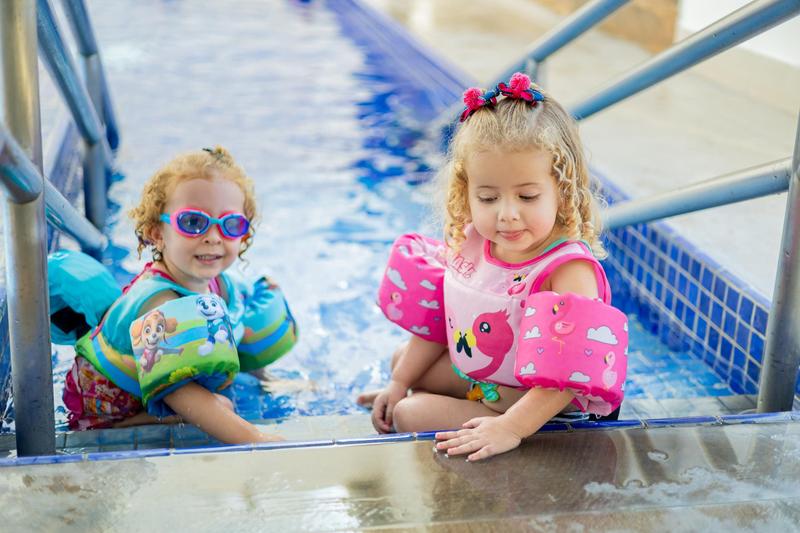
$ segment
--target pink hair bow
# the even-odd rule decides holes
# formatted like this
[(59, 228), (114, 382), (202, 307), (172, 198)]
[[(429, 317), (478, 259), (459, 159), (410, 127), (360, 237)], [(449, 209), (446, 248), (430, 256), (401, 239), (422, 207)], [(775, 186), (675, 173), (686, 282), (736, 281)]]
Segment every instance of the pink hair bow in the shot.
[(473, 113), (484, 106), (493, 105), (497, 103), (497, 91), (494, 89), (484, 92), (481, 88), (473, 87), (466, 90), (463, 94), (463, 101), (466, 106), (460, 117), (460, 122), (464, 122)]
[(529, 77), (521, 72), (517, 72), (512, 75), (508, 85), (502, 82), (498, 84), (497, 89), (504, 96), (523, 100), (534, 103), (545, 100), (543, 94), (532, 87), (532, 83)]

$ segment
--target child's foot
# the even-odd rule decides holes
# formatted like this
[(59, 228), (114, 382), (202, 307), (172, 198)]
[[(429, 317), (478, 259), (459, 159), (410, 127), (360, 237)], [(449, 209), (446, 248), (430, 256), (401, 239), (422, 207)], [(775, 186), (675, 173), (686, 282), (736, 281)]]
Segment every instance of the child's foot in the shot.
[(362, 407), (371, 408), (376, 398), (380, 394), (381, 390), (376, 390), (370, 391), (360, 394), (356, 399), (356, 403)]

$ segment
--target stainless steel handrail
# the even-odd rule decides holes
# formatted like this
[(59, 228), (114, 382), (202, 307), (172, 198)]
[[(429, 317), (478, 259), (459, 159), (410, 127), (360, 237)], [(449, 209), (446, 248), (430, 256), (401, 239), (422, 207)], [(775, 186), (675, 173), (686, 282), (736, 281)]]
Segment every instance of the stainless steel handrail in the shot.
[[(105, 223), (107, 199), (105, 168), (111, 169), (112, 155), (92, 99), (80, 79), (62, 38), (48, 0), (37, 0), (37, 23), (40, 49), (48, 69), (62, 92), (79, 130), (86, 143), (86, 152), (84, 166), (84, 186), (85, 208), (87, 218), (98, 228), (102, 228)], [(102, 98), (95, 93), (95, 104), (102, 106)], [(98, 92), (96, 85), (93, 92)]]
[(701, 210), (784, 192), (789, 188), (791, 173), (791, 158), (786, 158), (756, 167), (735, 172), (697, 183), (671, 191), (612, 205), (606, 210), (604, 228), (613, 229), (643, 223)]
[(800, 327), (798, 327), (798, 312), (800, 308), (800, 120), (799, 118), (792, 164), (792, 175), (790, 180), (777, 272), (773, 294), (773, 300), (768, 320), (757, 404), (757, 412), (791, 411), (800, 365)]
[(65, 12), (77, 42), (79, 51), (83, 58), (86, 76), (86, 83), (90, 88), (89, 93), (94, 97), (92, 93), (100, 94), (100, 102), (95, 101), (95, 108), (101, 111), (98, 113), (106, 128), (106, 138), (110, 147), (115, 150), (119, 144), (119, 133), (108, 86), (93, 29), (83, 0), (68, 0), (64, 2)]
[(616, 103), (656, 84), (706, 59), (767, 30), (772, 27), (797, 15), (800, 11), (800, 0), (756, 0), (692, 35), (611, 82), (578, 104), (567, 107), (578, 120), (584, 119)]
[(626, 4), (630, 0), (593, 0), (570, 15), (531, 45), (523, 55), (522, 59), (517, 61), (502, 73), (494, 78), (492, 85), (508, 80), (513, 73), (520, 71), (528, 73), (534, 81), (542, 83), (540, 72), (542, 63), (550, 56), (605, 19)]
[[(36, 23), (36, 4), (27, 0), (5, 0), (0, 5), (0, 34), (3, 59), (4, 109), (10, 131), (20, 144), (15, 143), (5, 132), (0, 133), (3, 139), (1, 172), (6, 196), (3, 227), (5, 246), (9, 339), (16, 420), (17, 455), (33, 455), (54, 454), (55, 448), (52, 374), (50, 355), (48, 295), (45, 246), (46, 236), (44, 219), (41, 139), (40, 126)], [(38, 178), (38, 182), (30, 177), (31, 166)]]

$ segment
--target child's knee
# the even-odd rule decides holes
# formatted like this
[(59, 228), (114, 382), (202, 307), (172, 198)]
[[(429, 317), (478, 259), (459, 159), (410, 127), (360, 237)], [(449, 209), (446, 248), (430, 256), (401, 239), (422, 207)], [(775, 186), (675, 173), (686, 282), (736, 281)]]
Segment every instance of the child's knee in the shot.
[(393, 355), (391, 361), (391, 369), (393, 370), (401, 357), (406, 353), (408, 346), (408, 342), (406, 341), (398, 346)]
[(220, 394), (214, 393), (216, 400), (220, 402), (226, 409), (233, 411), (235, 411), (233, 403), (229, 398)]
[(419, 402), (412, 396), (402, 399), (394, 406), (393, 413), (393, 423), (394, 427), (397, 432), (404, 432), (415, 431), (414, 423), (419, 419), (419, 410), (418, 412)]

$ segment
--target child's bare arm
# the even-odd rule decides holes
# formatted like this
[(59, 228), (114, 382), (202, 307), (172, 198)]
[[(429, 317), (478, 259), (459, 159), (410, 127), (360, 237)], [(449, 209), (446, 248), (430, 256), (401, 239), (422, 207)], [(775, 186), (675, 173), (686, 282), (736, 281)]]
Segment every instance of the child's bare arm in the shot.
[(217, 399), (216, 395), (194, 382), (190, 382), (164, 397), (164, 402), (187, 422), (195, 425), (219, 441), (229, 444), (241, 444), (282, 440), (279, 436), (262, 433), (252, 424), (242, 418), (224, 404)]
[(487, 458), (516, 448), (522, 439), (538, 431), (545, 423), (564, 409), (574, 397), (573, 393), (567, 390), (563, 391), (552, 389), (530, 389), (527, 393), (503, 414), (495, 417), (482, 417), (471, 419), (463, 425), (464, 430), (440, 432), (434, 436), (438, 440), (437, 449), (445, 451), (450, 455), (470, 454), (466, 459), (473, 461)]

